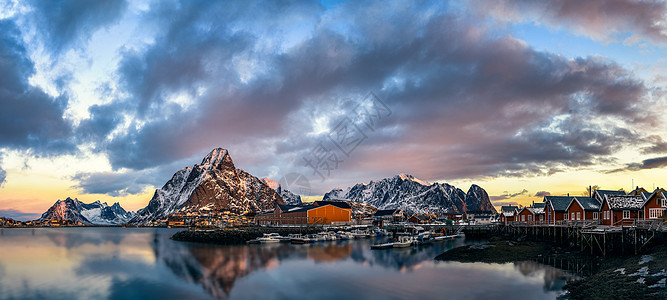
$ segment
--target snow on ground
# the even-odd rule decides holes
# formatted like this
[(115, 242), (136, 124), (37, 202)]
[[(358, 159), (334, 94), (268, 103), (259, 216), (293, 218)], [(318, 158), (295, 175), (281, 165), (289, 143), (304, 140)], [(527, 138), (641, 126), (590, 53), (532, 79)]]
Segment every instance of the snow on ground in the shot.
[(641, 257), (641, 258), (639, 262), (639, 266), (640, 265), (650, 262), (652, 260), (653, 260), (652, 256), (648, 255), (644, 255), (642, 256)]
[(667, 278), (663, 278), (656, 283), (656, 284), (648, 286), (650, 288), (665, 288), (666, 286)]

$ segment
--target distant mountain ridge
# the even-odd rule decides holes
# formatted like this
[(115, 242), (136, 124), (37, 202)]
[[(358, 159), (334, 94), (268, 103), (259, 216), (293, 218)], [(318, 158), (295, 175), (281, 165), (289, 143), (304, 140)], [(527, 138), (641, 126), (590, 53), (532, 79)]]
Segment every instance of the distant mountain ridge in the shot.
[(101, 203), (99, 200), (88, 204), (82, 202), (77, 199), (68, 198), (64, 200), (57, 200), (39, 219), (39, 221), (49, 221), (54, 220), (63, 222), (80, 223), (87, 225), (119, 225), (128, 222), (135, 214), (132, 212), (127, 212), (118, 202), (110, 206), (106, 203)]
[(407, 174), (401, 174), (396, 176), (368, 183), (360, 183), (346, 189), (336, 188), (324, 195), (323, 200), (331, 200), (336, 199), (353, 201), (365, 203), (380, 209), (399, 209), (413, 213), (464, 213), (470, 211), (485, 211), (497, 213), (489, 199), (487, 192), (477, 185), (473, 184), (469, 189), (467, 193), (460, 189), (446, 183), (436, 183), (430, 184)]
[(146, 224), (153, 220), (166, 218), (174, 212), (199, 212), (215, 210), (223, 210), (237, 213), (254, 212), (271, 209), (277, 204), (284, 204), (282, 197), (273, 189), (263, 181), (243, 170), (236, 168), (227, 150), (223, 148), (215, 148), (198, 164), (178, 170), (164, 186), (156, 191), (146, 207), (138, 211), (137, 215), (130, 222), (134, 224)]

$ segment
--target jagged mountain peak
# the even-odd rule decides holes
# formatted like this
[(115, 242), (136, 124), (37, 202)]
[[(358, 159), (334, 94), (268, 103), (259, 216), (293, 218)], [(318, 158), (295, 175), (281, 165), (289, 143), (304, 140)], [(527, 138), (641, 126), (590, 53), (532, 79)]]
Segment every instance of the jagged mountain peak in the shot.
[(372, 181), (368, 184), (357, 184), (346, 189), (336, 188), (325, 194), (323, 200), (334, 199), (345, 199), (369, 204), (379, 209), (401, 209), (405, 211), (416, 213), (461, 213), (471, 210), (494, 210), (485, 191), (477, 186), (473, 186), (467, 194), (462, 190), (446, 183), (438, 183), (428, 184), (408, 174), (400, 174), (393, 177)]
[(427, 186), (431, 184), (428, 182), (417, 178), (412, 175), (404, 173), (400, 173), (402, 174), (397, 175), (394, 177), (403, 181), (412, 181)]
[(79, 223), (87, 225), (93, 224), (98, 225), (118, 225), (126, 222), (135, 215), (131, 212), (127, 212), (121, 207), (119, 203), (115, 203), (112, 207), (108, 206), (106, 202), (102, 203), (98, 200), (87, 204), (80, 201), (76, 198), (67, 197), (65, 200), (58, 200), (41, 216), (39, 220), (44, 221), (49, 221), (53, 220), (63, 222)]
[(225, 165), (229, 166), (234, 167), (233, 162), (229, 154), (227, 149), (221, 148), (214, 148), (209, 154), (205, 156), (200, 165), (201, 167), (209, 169), (212, 168), (217, 169), (221, 169), (221, 167)]
[(146, 224), (154, 220), (163, 220), (175, 212), (228, 211), (236, 213), (255, 212), (271, 209), (277, 204), (284, 204), (283, 200), (278, 192), (270, 187), (265, 182), (243, 170), (236, 168), (228, 151), (223, 148), (215, 148), (203, 159), (201, 164), (190, 168), (186, 167), (176, 172), (164, 186), (156, 191), (146, 207), (138, 211), (136, 217), (132, 219), (130, 223), (141, 224)]

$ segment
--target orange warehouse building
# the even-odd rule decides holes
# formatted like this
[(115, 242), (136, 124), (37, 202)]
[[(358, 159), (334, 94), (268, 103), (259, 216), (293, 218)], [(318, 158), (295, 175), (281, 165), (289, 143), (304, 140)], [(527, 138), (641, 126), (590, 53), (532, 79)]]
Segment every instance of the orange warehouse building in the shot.
[(346, 202), (324, 201), (317, 201), (310, 205), (277, 205), (273, 211), (257, 215), (255, 218), (255, 222), (260, 225), (293, 225), (347, 223), (351, 222), (351, 208)]

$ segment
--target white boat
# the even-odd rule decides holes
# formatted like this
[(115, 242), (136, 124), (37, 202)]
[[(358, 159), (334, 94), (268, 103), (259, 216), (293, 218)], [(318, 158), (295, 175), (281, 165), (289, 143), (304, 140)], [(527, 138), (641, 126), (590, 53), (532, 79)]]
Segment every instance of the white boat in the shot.
[(339, 231), (338, 231), (337, 233), (338, 239), (343, 240), (349, 240), (354, 238), (347, 232)]
[(371, 249), (375, 250), (391, 248), (395, 246), (393, 245), (396, 243), (391, 242), (387, 242), (389, 243), (375, 244), (371, 245)]
[(288, 237), (290, 237), (290, 242), (293, 244), (304, 244), (314, 242), (309, 238), (300, 234), (292, 234)]
[(413, 241), (413, 237), (409, 236), (399, 236), (397, 241), (393, 243), (393, 247), (396, 248), (402, 248), (409, 247), (412, 245)]
[(256, 239), (261, 243), (276, 243), (280, 242), (282, 237), (279, 234), (275, 233), (271, 233), (269, 234), (265, 234), (261, 237)]
[(349, 233), (356, 239), (365, 238), (369, 236), (367, 232), (358, 229), (351, 232)]
[(306, 237), (308, 238), (313, 242), (319, 242), (326, 241), (326, 238), (324, 236), (317, 234), (311, 234)]

